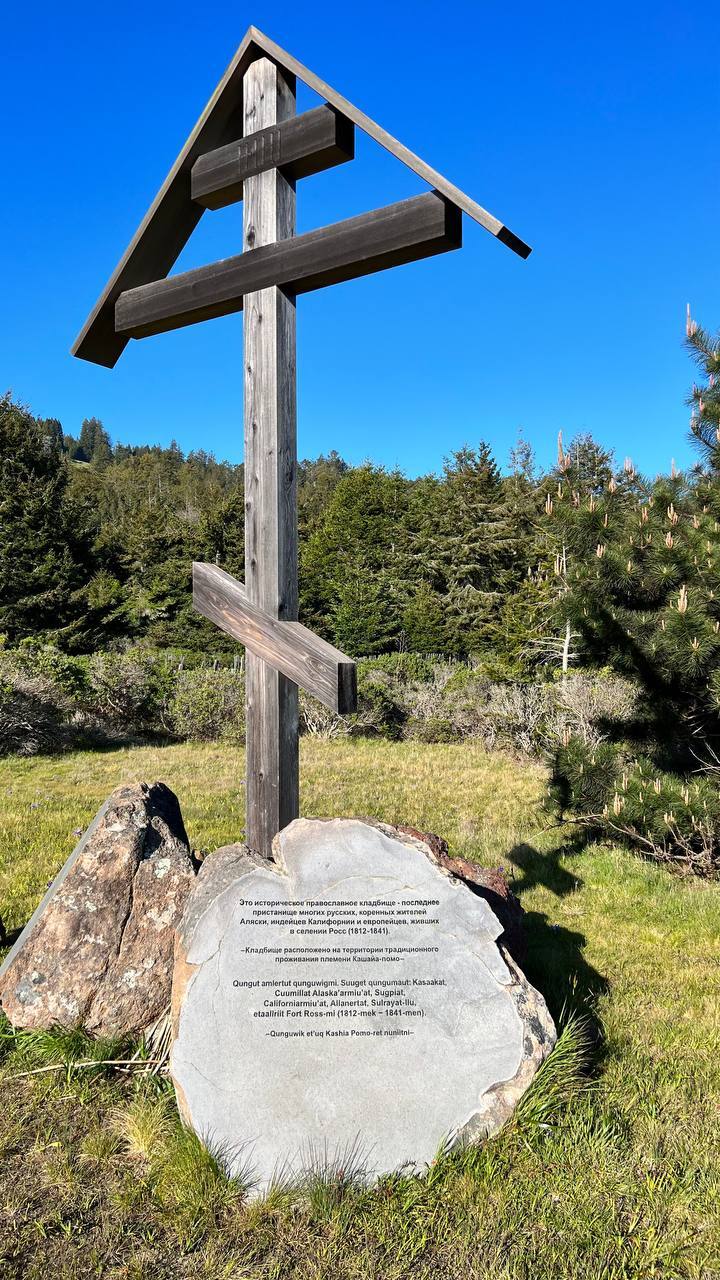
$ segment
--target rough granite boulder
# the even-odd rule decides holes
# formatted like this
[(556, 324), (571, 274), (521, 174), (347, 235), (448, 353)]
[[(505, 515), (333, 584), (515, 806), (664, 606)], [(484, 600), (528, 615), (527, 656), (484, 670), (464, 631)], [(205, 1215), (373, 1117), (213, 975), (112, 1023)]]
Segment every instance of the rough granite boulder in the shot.
[(503, 928), (485, 898), (457, 872), (443, 849), (403, 829), (359, 818), (294, 821), (274, 839), (274, 861), (262, 860), (241, 845), (227, 846), (204, 860), (179, 928), (173, 982), (173, 1042), (171, 1072), (183, 1118), (211, 1146), (221, 1149), (236, 1173), (251, 1179), (255, 1192), (311, 1168), (362, 1168), (370, 1176), (398, 1169), (422, 1169), (442, 1146), (467, 1142), (496, 1131), (506, 1121), (555, 1041), (555, 1029), (542, 995), (530, 985), (502, 942)]
[(164, 783), (120, 785), (108, 798), (50, 888), (0, 969), (0, 1003), (13, 1026), (32, 1028), (82, 1026), (96, 1036), (136, 1035), (153, 1023), (167, 1008), (170, 998), (175, 930), (197, 873), (177, 799)]

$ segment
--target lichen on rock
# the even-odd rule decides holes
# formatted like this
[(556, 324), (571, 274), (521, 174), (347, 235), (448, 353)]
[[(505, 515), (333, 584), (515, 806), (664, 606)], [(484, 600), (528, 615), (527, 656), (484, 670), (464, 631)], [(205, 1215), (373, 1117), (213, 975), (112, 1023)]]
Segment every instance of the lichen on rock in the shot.
[(197, 872), (176, 797), (164, 783), (137, 783), (118, 787), (104, 803), (0, 969), (0, 1002), (11, 1023), (21, 1028), (82, 1027), (96, 1036), (136, 1035), (155, 1021), (169, 1005), (175, 930)]

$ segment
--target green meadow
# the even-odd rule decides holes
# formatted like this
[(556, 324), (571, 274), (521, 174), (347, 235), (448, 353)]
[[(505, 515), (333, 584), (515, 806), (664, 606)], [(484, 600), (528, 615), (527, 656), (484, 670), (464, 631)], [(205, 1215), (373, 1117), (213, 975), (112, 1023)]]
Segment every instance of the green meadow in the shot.
[[(306, 815), (369, 815), (437, 832), (448, 839), (452, 853), (506, 870), (527, 914), (529, 978), (543, 991), (562, 1030), (560, 1041), (505, 1130), (476, 1149), (439, 1157), (422, 1177), (393, 1177), (369, 1188), (349, 1176), (276, 1189), (265, 1200), (246, 1201), (243, 1186), (226, 1178), (220, 1153), (207, 1153), (179, 1124), (167, 1081), (148, 1072), (78, 1064), (92, 1057), (128, 1056), (127, 1048), (89, 1045), (77, 1037), (13, 1035), (5, 1023), (0, 1034), (0, 1278), (67, 1280), (96, 1276), (114, 1280), (162, 1280), (173, 1277), (251, 1280), (531, 1280), (672, 1277), (707, 1280), (720, 1274), (720, 884), (671, 874), (616, 847), (576, 845), (572, 828), (555, 826), (544, 808), (545, 770), (478, 746), (304, 739), (301, 758), (303, 811)], [(123, 779), (164, 780), (178, 793), (192, 846), (205, 852), (242, 837), (243, 821), (243, 749), (218, 744), (134, 748), (0, 761), (0, 910), (9, 938), (23, 925), (102, 800)]]

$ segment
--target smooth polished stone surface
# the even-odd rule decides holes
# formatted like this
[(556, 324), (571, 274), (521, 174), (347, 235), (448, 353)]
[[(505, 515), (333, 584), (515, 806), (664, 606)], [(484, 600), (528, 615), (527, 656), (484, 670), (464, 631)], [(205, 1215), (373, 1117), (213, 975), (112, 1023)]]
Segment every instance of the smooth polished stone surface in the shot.
[(369, 821), (299, 819), (275, 838), (275, 863), (263, 861), (232, 845), (206, 858), (187, 904), (179, 935), (173, 984), (174, 1038), (171, 1067), (181, 1111), (198, 1134), (261, 1192), (277, 1179), (301, 1176), (310, 1169), (362, 1168), (368, 1176), (428, 1164), (443, 1146), (493, 1132), (504, 1122), (554, 1042), (555, 1031), (544, 1001), (497, 943), (502, 927), (486, 902), (443, 866), (426, 842)]

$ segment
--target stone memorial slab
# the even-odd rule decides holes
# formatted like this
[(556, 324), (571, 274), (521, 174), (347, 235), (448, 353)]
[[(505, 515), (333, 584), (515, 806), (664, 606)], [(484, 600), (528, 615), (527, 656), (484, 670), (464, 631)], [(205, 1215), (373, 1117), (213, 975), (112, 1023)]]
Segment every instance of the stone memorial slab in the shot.
[(256, 1191), (312, 1168), (362, 1164), (369, 1177), (403, 1168), (421, 1170), (443, 1147), (492, 1133), (502, 1125), (555, 1041), (555, 1029), (543, 999), (498, 943), (502, 929), (489, 905), (443, 865), (427, 843), (393, 828), (363, 820), (295, 820), (274, 840), (274, 862), (253, 856), (240, 844), (219, 851), (205, 860), (187, 903), (179, 933), (173, 981), (174, 1041), (170, 1067), (183, 1117), (209, 1145), (223, 1148), (235, 1172), (251, 1173)]
[(120, 785), (106, 800), (49, 889), (0, 968), (0, 1002), (12, 1025), (29, 1028), (82, 1027), (98, 1036), (137, 1035), (166, 1011), (170, 998), (175, 931), (196, 873), (177, 798), (164, 783)]

